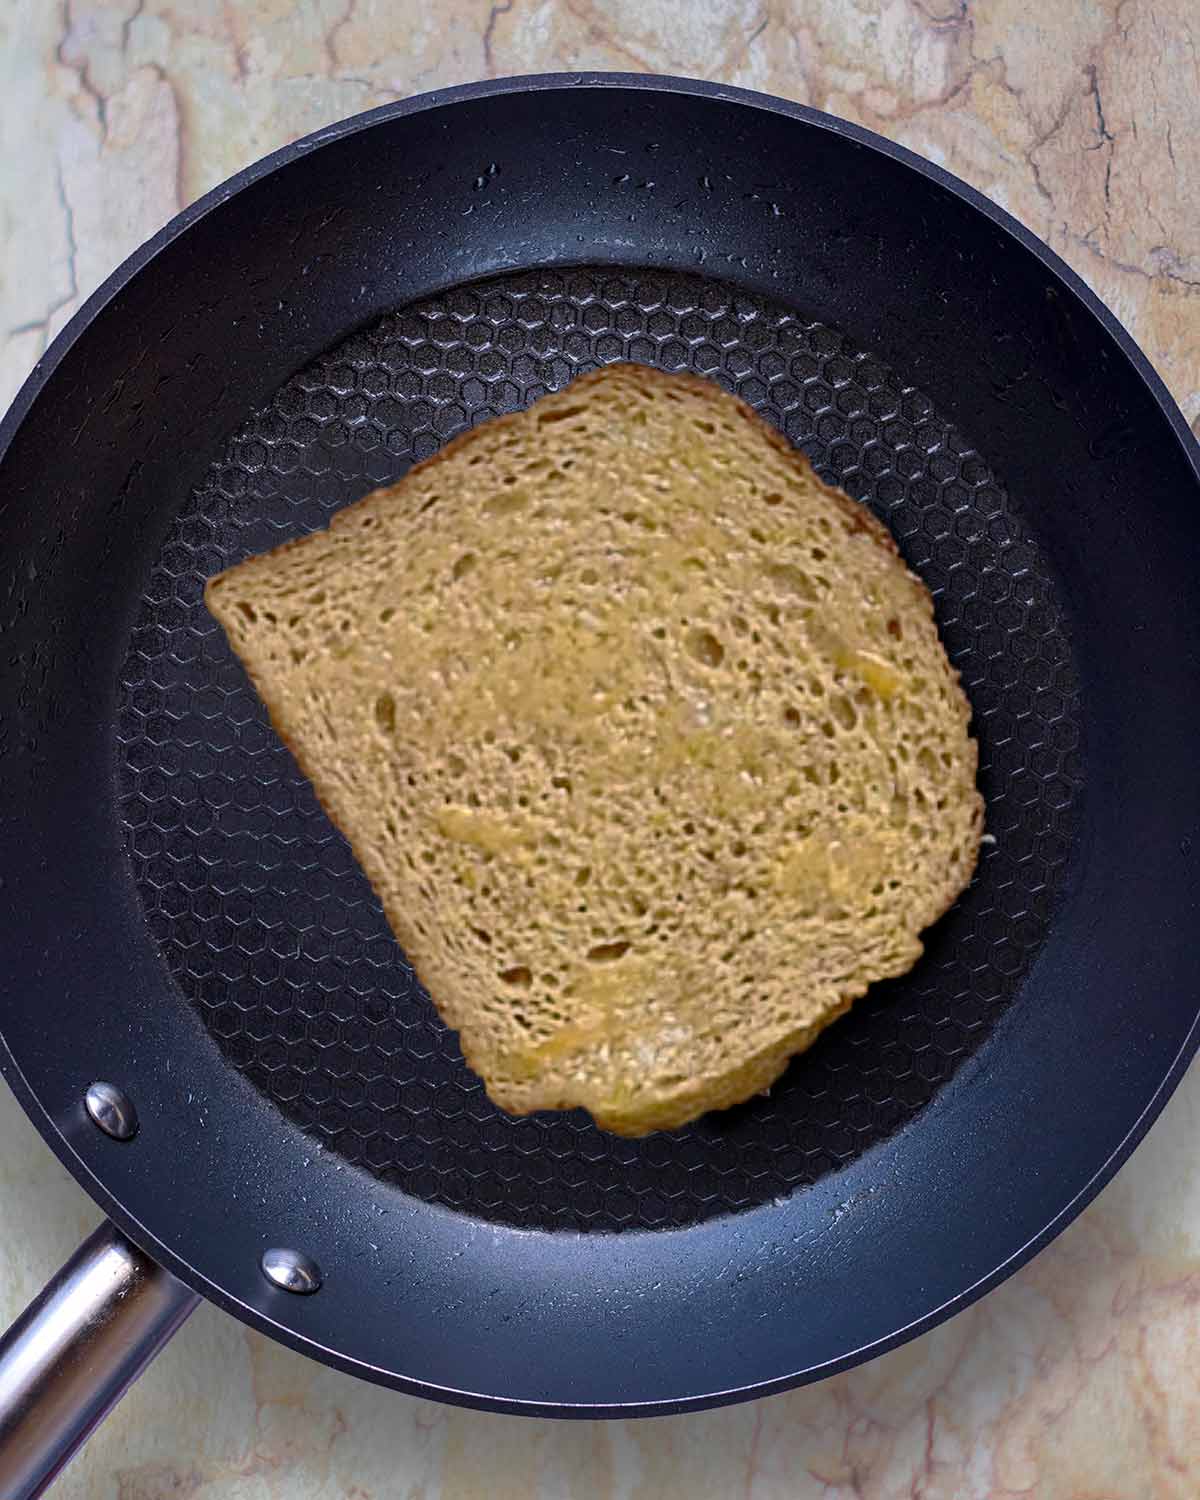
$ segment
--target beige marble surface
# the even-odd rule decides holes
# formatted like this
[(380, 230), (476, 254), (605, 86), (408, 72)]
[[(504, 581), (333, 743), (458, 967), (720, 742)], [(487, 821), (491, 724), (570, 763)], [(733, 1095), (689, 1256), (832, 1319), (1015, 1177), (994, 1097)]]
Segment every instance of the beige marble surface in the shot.
[[(951, 168), (1014, 212), (1069, 260), (1135, 333), (1200, 433), (1200, 12), (1192, 0), (770, 0), (65, 0), (0, 0), (0, 404), (6, 404), (46, 344), (105, 273), (184, 204), (263, 152), (334, 119), (414, 91), (497, 73), (584, 68), (650, 69), (718, 78), (787, 95), (870, 125)], [(992, 1296), (947, 1326), (870, 1366), (803, 1392), (721, 1412), (636, 1424), (533, 1423), (458, 1412), (372, 1390), (287, 1353), (205, 1307), (55, 1488), (63, 1500), (276, 1500), (342, 1500), (594, 1497), (633, 1500), (746, 1496), (750, 1500), (983, 1500), (1195, 1500), (1200, 1483), (1200, 1078), (1194, 1069), (1130, 1167), (1058, 1242)], [(0, 1321), (11, 1316), (96, 1219), (96, 1212), (41, 1145), (10, 1096), (0, 1091)]]

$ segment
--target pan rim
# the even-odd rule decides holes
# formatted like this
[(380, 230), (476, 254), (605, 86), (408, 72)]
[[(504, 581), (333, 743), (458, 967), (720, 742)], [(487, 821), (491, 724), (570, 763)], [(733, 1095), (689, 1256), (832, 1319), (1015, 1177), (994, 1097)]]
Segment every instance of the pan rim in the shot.
[(43, 352), (0, 420), (0, 462), (32, 404), (81, 333), (145, 266), (191, 227), (227, 201), (300, 156), (383, 123), (462, 102), (520, 92), (535, 93), (586, 88), (672, 93), (731, 103), (790, 118), (855, 142), (920, 174), (982, 214), (1031, 253), (1087, 307), (1116, 342), (1150, 390), (1169, 423), (1193, 472), (1200, 480), (1200, 445), (1163, 380), (1128, 330), (1088, 285), (1046, 242), (983, 193), (930, 160), (876, 132), (815, 108), (763, 92), (679, 75), (589, 71), (513, 75), (432, 90), (357, 113), (275, 149), (187, 205), (125, 259), (81, 305)]
[[(1027, 251), (1092, 313), (1140, 378), (1173, 431), (1186, 461), (1200, 482), (1200, 450), (1178, 406), (1140, 348), (1110, 310), (1048, 246), (1005, 211), (942, 168), (868, 130), (819, 111), (754, 91), (680, 77), (615, 73), (548, 73), (476, 82), (419, 95), (351, 117), (278, 149), (198, 199), (123, 262), (81, 306), (34, 367), (0, 424), (0, 462), (41, 391), (85, 329), (149, 262), (201, 219), (233, 197), (308, 152), (386, 122), (465, 101), (511, 94), (584, 89), (632, 90), (684, 94), (760, 110), (839, 135), (912, 169), (980, 212)], [(663, 1401), (605, 1405), (514, 1400), (438, 1386), (366, 1365), (272, 1320), (201, 1276), (130, 1215), (92, 1172), (42, 1106), (0, 1035), (0, 1067), (37, 1129), (78, 1182), (120, 1228), (179, 1277), (234, 1316), (287, 1345), (349, 1373), (410, 1393), (486, 1409), (534, 1415), (592, 1417), (673, 1414), (772, 1394), (832, 1375), (894, 1348), (962, 1310), (1013, 1273), (1067, 1226), (1121, 1167), (1161, 1111), (1200, 1044), (1200, 1019), (1197, 1015), (1169, 1069), (1120, 1143), (1084, 1186), (1042, 1229), (988, 1274), (902, 1329), (820, 1366), (736, 1388)]]

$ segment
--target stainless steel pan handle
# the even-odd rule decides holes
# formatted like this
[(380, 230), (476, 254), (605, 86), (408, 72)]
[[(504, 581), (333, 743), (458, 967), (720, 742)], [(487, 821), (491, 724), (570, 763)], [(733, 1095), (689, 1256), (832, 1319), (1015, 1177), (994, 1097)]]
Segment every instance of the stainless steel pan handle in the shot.
[(110, 1223), (95, 1231), (0, 1340), (0, 1496), (5, 1500), (31, 1500), (43, 1491), (196, 1306), (199, 1297), (131, 1243)]

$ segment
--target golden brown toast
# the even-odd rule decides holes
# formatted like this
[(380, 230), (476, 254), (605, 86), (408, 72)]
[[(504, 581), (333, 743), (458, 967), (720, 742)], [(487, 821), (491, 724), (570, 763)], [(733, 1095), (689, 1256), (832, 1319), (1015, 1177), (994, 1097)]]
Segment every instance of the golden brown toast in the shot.
[(289, 746), (361, 862), (399, 939), (495, 1102), (513, 1112), (584, 1106), (602, 1127), (630, 1136), (678, 1125), (761, 1090), (874, 980), (904, 973), (922, 953), (919, 935), (967, 885), (983, 827), (969, 707), (937, 634), (929, 592), (900, 560), (890, 534), (861, 505), (819, 481), (805, 458), (744, 405), (708, 381), (616, 364), (464, 435), (395, 484), (340, 512), (325, 530), (234, 567), (209, 583), (207, 599)]

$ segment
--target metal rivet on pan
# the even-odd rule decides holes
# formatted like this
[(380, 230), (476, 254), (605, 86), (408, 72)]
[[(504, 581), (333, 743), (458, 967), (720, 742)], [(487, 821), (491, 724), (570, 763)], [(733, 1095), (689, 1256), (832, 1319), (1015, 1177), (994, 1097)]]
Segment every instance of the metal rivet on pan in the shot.
[(138, 1129), (138, 1116), (133, 1103), (123, 1091), (111, 1083), (98, 1081), (88, 1086), (84, 1098), (87, 1114), (96, 1126), (113, 1139), (120, 1141), (128, 1141), (134, 1137)]
[(298, 1295), (307, 1295), (318, 1291), (322, 1284), (322, 1274), (316, 1262), (305, 1254), (294, 1250), (276, 1248), (266, 1250), (261, 1257), (261, 1269), (266, 1278), (279, 1288)]

